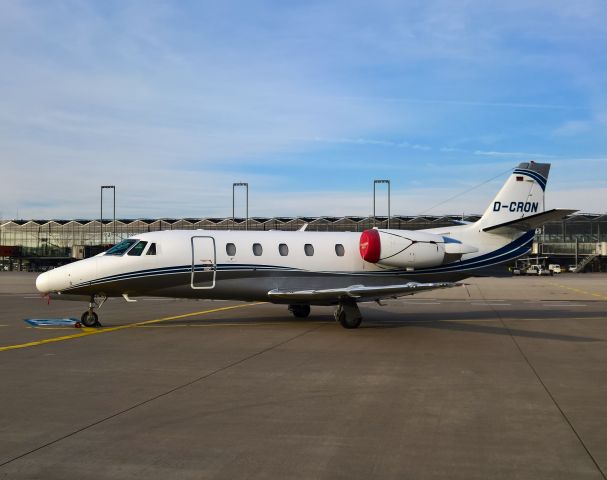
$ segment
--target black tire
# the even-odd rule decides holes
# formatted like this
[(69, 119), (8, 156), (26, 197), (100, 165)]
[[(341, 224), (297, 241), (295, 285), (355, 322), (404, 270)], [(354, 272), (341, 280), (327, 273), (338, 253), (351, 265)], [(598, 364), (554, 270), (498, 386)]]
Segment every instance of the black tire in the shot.
[(355, 329), (359, 327), (362, 321), (362, 317), (355, 315), (347, 315), (344, 310), (340, 310), (336, 315), (336, 319), (340, 324), (343, 328), (350, 329)]
[(86, 311), (82, 314), (81, 319), (81, 323), (86, 327), (94, 327), (99, 325), (98, 316), (95, 312), (92, 312)]
[(295, 317), (300, 318), (306, 318), (310, 315), (310, 311), (311, 311), (310, 305), (289, 305), (289, 310)]

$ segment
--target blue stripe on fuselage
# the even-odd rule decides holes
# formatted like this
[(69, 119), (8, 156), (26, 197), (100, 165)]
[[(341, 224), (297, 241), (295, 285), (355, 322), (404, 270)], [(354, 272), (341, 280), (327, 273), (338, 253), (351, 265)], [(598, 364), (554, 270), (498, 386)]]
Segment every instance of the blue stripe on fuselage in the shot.
[[(217, 264), (216, 268), (218, 272), (225, 271), (278, 271), (315, 273), (345, 275), (374, 276), (399, 275), (413, 276), (417, 275), (443, 273), (451, 273), (462, 271), (474, 270), (503, 263), (518, 257), (529, 250), (529, 246), (534, 236), (534, 230), (527, 232), (511, 243), (492, 252), (462, 261), (438, 267), (421, 268), (410, 271), (403, 269), (393, 269), (373, 272), (369, 271), (357, 271), (353, 272), (343, 271), (326, 271), (314, 272), (292, 267), (269, 265), (245, 264)], [(192, 265), (176, 266), (148, 269), (109, 276), (78, 284), (66, 289), (66, 291), (88, 285), (98, 285), (117, 281), (154, 276), (187, 273), (192, 273)], [(204, 271), (209, 265), (195, 265), (194, 270), (198, 272)]]

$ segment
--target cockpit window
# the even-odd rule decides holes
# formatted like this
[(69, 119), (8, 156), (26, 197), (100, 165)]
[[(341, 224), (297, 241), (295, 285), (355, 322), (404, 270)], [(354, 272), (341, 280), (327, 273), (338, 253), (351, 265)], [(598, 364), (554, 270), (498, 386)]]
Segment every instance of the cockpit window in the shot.
[(151, 243), (149, 248), (148, 249), (146, 253), (146, 255), (156, 255), (156, 243)]
[(128, 251), (127, 255), (132, 256), (140, 256), (144, 250), (147, 244), (147, 242), (145, 241), (141, 241), (138, 243)]
[(115, 245), (106, 252), (105, 251), (105, 255), (113, 255), (120, 256), (124, 254), (130, 247), (139, 240), (133, 239), (127, 239)]

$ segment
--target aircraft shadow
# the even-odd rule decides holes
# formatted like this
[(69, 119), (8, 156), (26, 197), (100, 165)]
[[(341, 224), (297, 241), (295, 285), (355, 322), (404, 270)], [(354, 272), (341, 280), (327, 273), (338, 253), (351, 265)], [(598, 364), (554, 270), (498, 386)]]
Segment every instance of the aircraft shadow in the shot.
[[(488, 322), (494, 322), (499, 320), (494, 310), (473, 312), (429, 312), (425, 313), (367, 312), (360, 328), (380, 329), (385, 328), (398, 328), (417, 327), (475, 333), (521, 337), (572, 342), (604, 342), (604, 339), (585, 336), (570, 335), (508, 327), (501, 325), (490, 325), (465, 322), (484, 320)], [(547, 312), (523, 310), (519, 311), (508, 310), (499, 312), (502, 319), (506, 321), (511, 320), (550, 320), (567, 319), (572, 317), (571, 312), (561, 311)], [(579, 312), (575, 311), (575, 318), (598, 318), (601, 316), (596, 312)], [(546, 315), (537, 316), (538, 312)]]
[[(493, 310), (489, 310), (473, 312), (430, 312), (402, 313), (378, 310), (363, 310), (363, 322), (359, 329), (386, 329), (420, 327), (442, 330), (510, 336), (570, 342), (604, 342), (604, 339), (585, 336), (570, 335), (508, 327), (466, 322), (484, 320), (488, 322), (494, 322), (499, 320)], [(183, 325), (227, 324), (252, 325), (295, 325), (334, 324), (333, 316), (320, 314), (301, 319), (279, 315), (274, 316), (262, 315), (248, 316), (240, 318), (221, 319), (190, 319), (178, 322)], [(571, 312), (560, 311), (550, 312), (510, 311), (500, 311), (501, 317), (505, 320), (520, 319), (535, 320), (566, 319), (571, 317)], [(598, 312), (575, 312), (577, 318), (597, 318)], [(533, 316), (529, 314), (546, 313), (545, 317)]]

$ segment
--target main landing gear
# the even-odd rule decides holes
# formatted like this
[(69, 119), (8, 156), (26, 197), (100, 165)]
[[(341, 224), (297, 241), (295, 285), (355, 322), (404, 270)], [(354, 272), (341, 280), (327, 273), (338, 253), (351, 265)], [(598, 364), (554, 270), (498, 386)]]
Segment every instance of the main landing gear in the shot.
[(96, 308), (100, 308), (107, 299), (107, 297), (99, 297), (101, 298), (99, 302), (97, 302), (96, 296), (91, 296), (88, 310), (83, 313), (81, 317), (81, 324), (86, 327), (99, 327), (103, 326), (99, 322), (97, 313), (93, 310)]
[(309, 315), (311, 310), (310, 305), (292, 304), (293, 305), (289, 305), (288, 309), (295, 317), (300, 318), (307, 318)]
[(343, 302), (339, 303), (334, 313), (335, 319), (343, 327), (347, 329), (354, 329), (359, 327), (362, 320), (362, 316), (356, 302)]
[[(338, 305), (334, 313), (335, 320), (343, 327), (347, 329), (354, 329), (359, 327), (362, 321), (362, 316), (360, 311), (356, 302), (340, 302)], [(291, 304), (288, 308), (293, 315), (298, 318), (307, 318), (310, 313), (310, 305), (300, 304)]]

